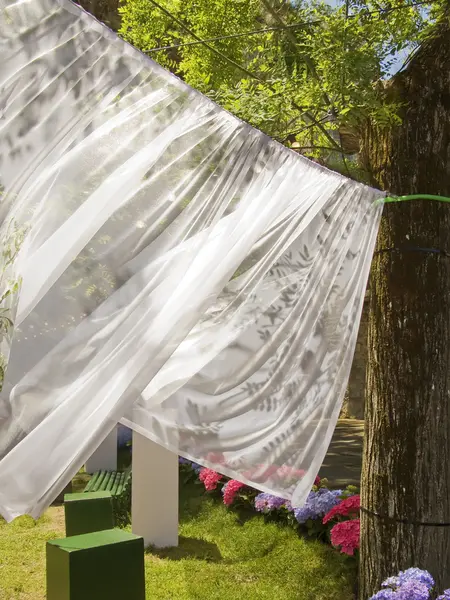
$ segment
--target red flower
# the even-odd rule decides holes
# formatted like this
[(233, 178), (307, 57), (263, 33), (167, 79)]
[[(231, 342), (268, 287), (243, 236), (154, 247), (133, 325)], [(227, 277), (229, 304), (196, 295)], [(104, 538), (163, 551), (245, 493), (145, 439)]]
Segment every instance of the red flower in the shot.
[(353, 555), (355, 550), (359, 548), (360, 530), (360, 519), (354, 519), (338, 523), (331, 529), (331, 541), (334, 547), (341, 547), (341, 552), (349, 555)]
[(328, 522), (337, 516), (342, 516), (357, 515), (360, 510), (360, 495), (354, 495), (342, 500), (339, 504), (334, 507), (324, 516), (323, 520), (323, 524), (329, 523)]
[(204, 484), (206, 491), (212, 491), (216, 489), (218, 483), (223, 476), (211, 469), (206, 468), (202, 468), (199, 474), (199, 478)]
[(231, 480), (224, 486), (223, 490), (223, 500), (224, 504), (228, 506), (232, 504), (239, 489), (245, 486), (245, 484), (240, 482), (236, 480)]
[(321, 482), (321, 478), (317, 475), (314, 482), (314, 485), (319, 486)]

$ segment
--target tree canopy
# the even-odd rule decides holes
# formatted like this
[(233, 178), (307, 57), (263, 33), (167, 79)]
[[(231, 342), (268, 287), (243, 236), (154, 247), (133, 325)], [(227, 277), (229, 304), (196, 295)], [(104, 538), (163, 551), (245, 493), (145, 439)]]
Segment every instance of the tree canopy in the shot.
[[(122, 21), (120, 35), (232, 113), (278, 140), (309, 156), (314, 157), (338, 169), (349, 168), (347, 159), (358, 152), (358, 128), (369, 117), (381, 126), (399, 122), (399, 103), (392, 97), (388, 102), (381, 93), (400, 52), (414, 52), (444, 10), (444, 2), (350, 0), (333, 8), (326, 3), (279, 0), (201, 0), (186, 2), (179, 0), (123, 0), (120, 10)], [(212, 40), (205, 44), (198, 40)]]

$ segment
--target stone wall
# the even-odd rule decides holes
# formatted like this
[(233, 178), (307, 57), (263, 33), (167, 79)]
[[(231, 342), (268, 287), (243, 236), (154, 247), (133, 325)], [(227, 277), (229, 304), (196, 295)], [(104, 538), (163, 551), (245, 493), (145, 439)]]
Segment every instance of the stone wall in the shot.
[(341, 418), (347, 418), (364, 419), (364, 402), (367, 356), (368, 313), (368, 302), (366, 301), (363, 311), (358, 336), (352, 368), (349, 381), (349, 385), (345, 396), (341, 413)]

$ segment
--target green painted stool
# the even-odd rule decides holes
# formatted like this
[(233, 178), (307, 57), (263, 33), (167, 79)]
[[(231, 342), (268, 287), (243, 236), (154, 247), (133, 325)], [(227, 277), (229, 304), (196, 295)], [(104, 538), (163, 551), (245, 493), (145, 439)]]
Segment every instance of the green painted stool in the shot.
[(74, 536), (99, 531), (106, 530), (114, 528), (114, 523), (112, 497), (110, 493), (104, 491), (101, 492), (66, 494), (64, 498), (66, 537)]
[(47, 600), (145, 600), (144, 549), (144, 539), (119, 529), (112, 529), (48, 542), (46, 555), (47, 561)]
[(72, 485), (72, 481), (71, 480), (68, 484), (57, 497), (53, 502), (53, 505), (58, 504), (63, 504), (64, 502), (64, 498), (66, 494), (71, 494), (73, 489)]

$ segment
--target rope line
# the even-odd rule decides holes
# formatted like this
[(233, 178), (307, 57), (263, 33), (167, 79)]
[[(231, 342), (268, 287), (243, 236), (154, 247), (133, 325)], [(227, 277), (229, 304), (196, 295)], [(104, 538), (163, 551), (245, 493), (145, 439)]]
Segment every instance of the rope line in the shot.
[(277, 31), (281, 31), (289, 29), (301, 28), (320, 24), (322, 22), (317, 20), (318, 21), (302, 22), (281, 26), (264, 28), (245, 32), (203, 39), (199, 41), (188, 42), (152, 48), (146, 51), (146, 53), (154, 52), (192, 46), (212, 42), (233, 39), (267, 33)]
[[(268, 82), (232, 59), (216, 48), (210, 45), (208, 41), (217, 41), (228, 38), (225, 36), (221, 36), (207, 40), (200, 37), (183, 21), (155, 0), (148, 0), (157, 8), (181, 27), (196, 40), (196, 44), (202, 44), (212, 52), (219, 56), (248, 76), (267, 86), (273, 91), (273, 86)], [(400, 10), (430, 4), (430, 0), (423, 0), (415, 3), (399, 4), (389, 8), (372, 11), (360, 11), (356, 14), (348, 15), (348, 18), (357, 18), (363, 16), (369, 16), (373, 14), (385, 15), (396, 10)], [(338, 152), (343, 152), (343, 150), (321, 123), (315, 119), (309, 111), (307, 111), (301, 115), (307, 117), (311, 124), (316, 125), (329, 141), (332, 147), (335, 147)], [(289, 99), (292, 106), (297, 110), (303, 111), (293, 99)], [(289, 25), (283, 24), (282, 28), (288, 31), (292, 29)], [(181, 45), (175, 45), (164, 47), (164, 49), (169, 49), (178, 47)], [(147, 53), (163, 49), (161, 48), (147, 50)], [(304, 22), (305, 28), (313, 23)], [(240, 37), (245, 34), (233, 34)], [(254, 36), (254, 32), (248, 32)], [(193, 45), (194, 42), (186, 44)]]
[(450, 522), (442, 522), (422, 521), (418, 521), (401, 518), (390, 517), (375, 511), (370, 510), (364, 507), (360, 507), (360, 510), (366, 514), (377, 517), (377, 518), (391, 522), (399, 523), (407, 525), (417, 526), (424, 527), (450, 527)]
[[(197, 41), (151, 48), (144, 51), (147, 53), (174, 49), (182, 47), (187, 47), (212, 42), (225, 40), (268, 33), (275, 31), (280, 31), (319, 25), (323, 21), (316, 20), (314, 21), (308, 21), (291, 24), (287, 24), (283, 26), (263, 28), (239, 33), (202, 39), (195, 35)], [(348, 15), (347, 19), (353, 19), (361, 16), (382, 15), (398, 10), (417, 7), (417, 6), (428, 5), (432, 3), (431, 0), (425, 0), (416, 3), (400, 4), (393, 7), (371, 11), (362, 10), (357, 13)], [(172, 19), (177, 21), (177, 17), (161, 6), (153, 3), (156, 6)], [(185, 26), (178, 21), (181, 26)]]
[[(169, 11), (155, 0), (148, 0), (167, 16), (173, 20), (197, 41), (203, 44), (214, 53), (250, 77), (258, 81), (273, 91), (276, 91), (274, 87), (267, 81), (257, 75), (227, 56), (222, 52), (202, 39), (180, 19)], [(340, 148), (331, 135), (317, 119), (308, 111), (303, 112), (303, 110), (293, 99), (289, 98), (291, 105), (297, 110), (302, 112), (302, 116), (307, 118), (310, 122), (318, 127), (332, 145), (339, 151)]]
[(427, 253), (441, 255), (446, 257), (450, 257), (450, 253), (447, 250), (434, 248), (427, 248), (411, 246), (402, 246), (398, 247), (385, 248), (375, 251), (374, 255), (385, 253), (404, 252), (408, 252)]

